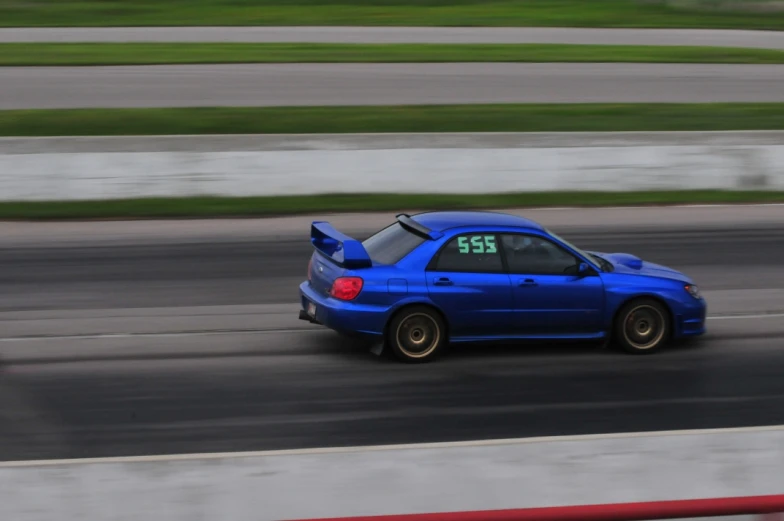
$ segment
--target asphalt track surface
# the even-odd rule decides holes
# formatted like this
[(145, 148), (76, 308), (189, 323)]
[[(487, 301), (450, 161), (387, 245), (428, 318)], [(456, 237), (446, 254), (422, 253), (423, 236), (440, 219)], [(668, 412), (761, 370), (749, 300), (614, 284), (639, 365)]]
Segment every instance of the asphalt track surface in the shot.
[(350, 27), (123, 27), (101, 28), (0, 28), (0, 42), (289, 42), (312, 43), (550, 43), (615, 45), (714, 46), (784, 49), (784, 32), (766, 31), (696, 29), (641, 29), (589, 28), (527, 28), (443, 27)]
[[(535, 216), (583, 246), (608, 251), (628, 251), (687, 271), (697, 277), (710, 302), (710, 333), (699, 342), (682, 344), (653, 357), (632, 357), (586, 345), (487, 345), (455, 348), (440, 362), (412, 368), (368, 353), (366, 346), (297, 320), (296, 285), (302, 280), (309, 251), (305, 229), (308, 219), (281, 220), (283, 227), (256, 220), (125, 224), (1, 225), (0, 251), (0, 460), (209, 452), (463, 440), (573, 434), (784, 424), (784, 272), (780, 260), (784, 252), (784, 206), (759, 210), (725, 209), (622, 211), (609, 220), (590, 212), (553, 211)], [(360, 238), (386, 218), (337, 217), (331, 220)], [(581, 227), (557, 223), (582, 222)]]
[(661, 64), (425, 63), (421, 64), (238, 64), (86, 67), (0, 67), (0, 109), (130, 107), (361, 105), (410, 104), (656, 102), (784, 102), (784, 69), (781, 65)]

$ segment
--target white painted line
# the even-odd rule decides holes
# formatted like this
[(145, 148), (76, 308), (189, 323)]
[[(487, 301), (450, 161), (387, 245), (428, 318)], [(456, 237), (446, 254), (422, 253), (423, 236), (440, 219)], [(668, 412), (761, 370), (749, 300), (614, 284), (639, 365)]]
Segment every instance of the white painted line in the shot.
[(308, 327), (306, 326), (299, 328), (255, 329), (237, 329), (194, 331), (168, 332), (150, 333), (151, 332), (131, 333), (113, 333), (91, 334), (57, 335), (33, 335), (18, 337), (0, 337), (0, 343), (33, 341), (52, 340), (77, 340), (100, 339), (129, 338), (137, 338), (142, 337), (146, 338), (175, 337), (206, 336), (211, 336), (229, 334), (263, 334), (286, 333), (295, 333), (311, 331), (324, 331), (324, 329), (317, 326)]
[(98, 464), (103, 463), (125, 463), (209, 460), (228, 458), (269, 457), (299, 455), (312, 455), (390, 451), (399, 450), (426, 450), (517, 445), (538, 443), (569, 442), (630, 438), (709, 435), (754, 433), (784, 431), (784, 425), (707, 429), (594, 434), (590, 435), (557, 436), (449, 442), (368, 446), (337, 447), (262, 451), (157, 455), (74, 459), (12, 461), (0, 462), (0, 468)]
[(728, 315), (724, 315), (710, 316), (705, 320), (731, 320), (750, 319), (773, 318), (779, 318), (784, 317), (784, 313), (761, 313), (757, 314), (748, 314)]

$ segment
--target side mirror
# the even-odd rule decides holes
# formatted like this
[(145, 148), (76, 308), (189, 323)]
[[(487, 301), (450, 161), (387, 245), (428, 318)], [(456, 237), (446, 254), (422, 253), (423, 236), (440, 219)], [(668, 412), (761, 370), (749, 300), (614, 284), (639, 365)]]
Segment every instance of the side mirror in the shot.
[(585, 262), (581, 262), (576, 265), (572, 265), (568, 267), (564, 270), (564, 273), (570, 274), (575, 276), (579, 278), (591, 275), (593, 271), (589, 265)]

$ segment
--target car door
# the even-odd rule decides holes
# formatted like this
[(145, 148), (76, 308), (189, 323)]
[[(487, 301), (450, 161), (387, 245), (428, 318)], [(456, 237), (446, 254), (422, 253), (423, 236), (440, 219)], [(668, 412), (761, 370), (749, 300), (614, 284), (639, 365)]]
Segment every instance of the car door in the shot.
[(604, 291), (602, 278), (592, 271), (584, 276), (577, 273), (580, 259), (556, 243), (538, 235), (516, 234), (503, 234), (500, 238), (511, 280), (514, 304), (512, 327), (515, 333), (524, 335), (543, 336), (575, 335), (595, 333), (602, 330), (602, 312), (604, 304)]
[(430, 298), (448, 315), (452, 337), (483, 336), (499, 336), (510, 332), (513, 301), (510, 277), (505, 273), (501, 251), (498, 245), (498, 237), (493, 233), (464, 233), (454, 237), (434, 256), (426, 271)]

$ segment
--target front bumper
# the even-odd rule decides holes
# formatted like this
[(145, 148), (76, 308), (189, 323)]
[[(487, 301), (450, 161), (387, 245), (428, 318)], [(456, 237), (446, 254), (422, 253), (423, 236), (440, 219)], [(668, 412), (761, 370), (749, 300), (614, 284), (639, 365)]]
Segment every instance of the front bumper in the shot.
[(707, 304), (704, 299), (694, 300), (694, 303), (680, 310), (676, 317), (676, 337), (687, 337), (703, 335), (706, 331), (707, 309)]

